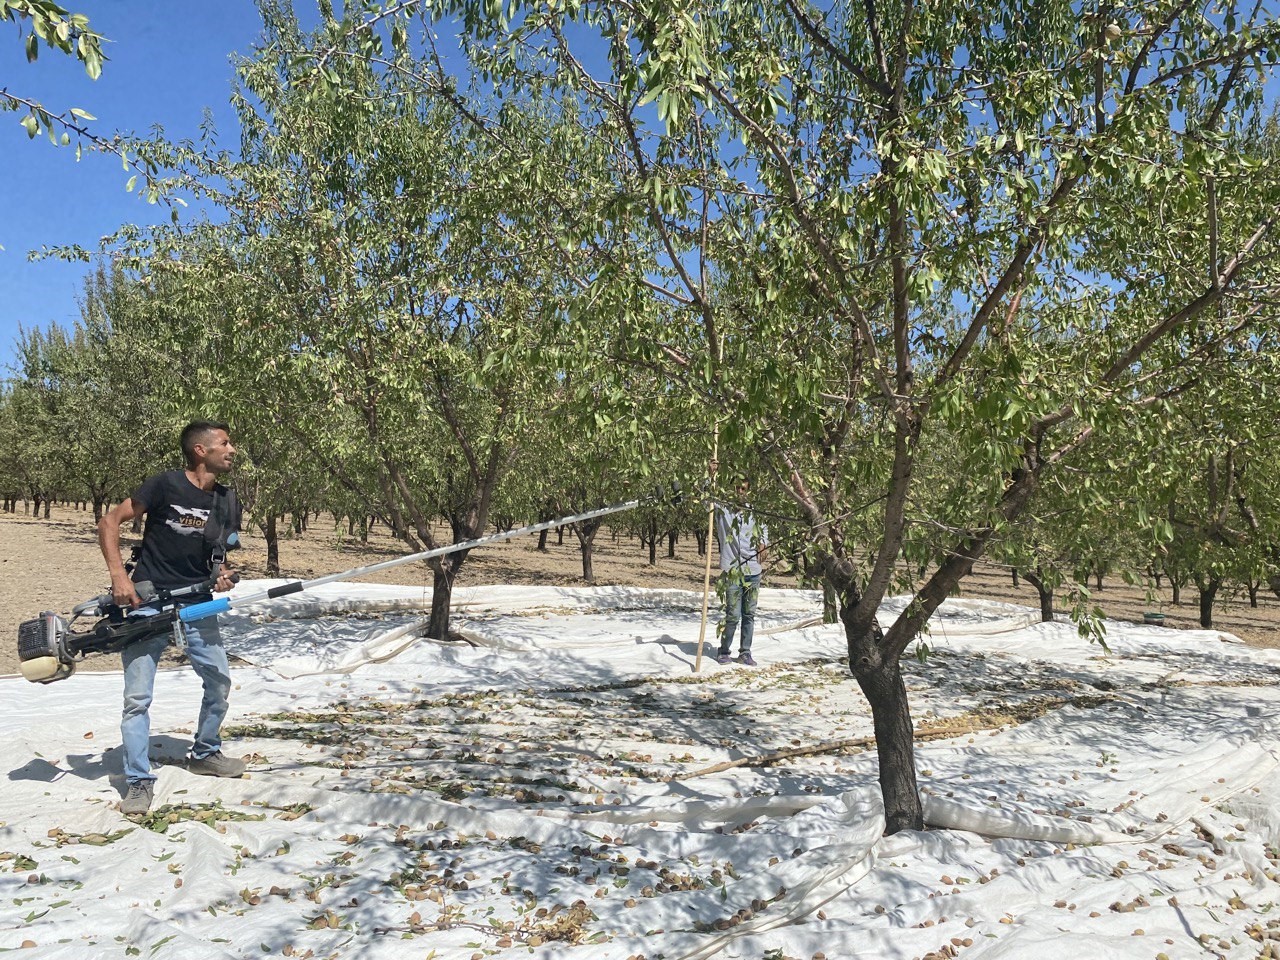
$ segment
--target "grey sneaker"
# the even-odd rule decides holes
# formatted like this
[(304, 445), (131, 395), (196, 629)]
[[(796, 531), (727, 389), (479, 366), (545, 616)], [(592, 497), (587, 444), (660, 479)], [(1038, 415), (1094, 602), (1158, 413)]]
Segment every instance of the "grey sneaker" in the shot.
[(731, 662), (732, 658), (729, 652), (719, 652), (716, 656), (716, 661), (721, 664), (727, 664)]
[(241, 759), (228, 757), (219, 751), (202, 758), (188, 758), (187, 769), (193, 774), (226, 778), (239, 778), (245, 773), (246, 765)]
[(127, 793), (120, 806), (121, 813), (128, 816), (144, 815), (149, 811), (153, 799), (154, 787), (154, 781), (147, 780), (130, 782)]
[(742, 652), (737, 659), (739, 663), (748, 666), (757, 666), (756, 662), (750, 652)]

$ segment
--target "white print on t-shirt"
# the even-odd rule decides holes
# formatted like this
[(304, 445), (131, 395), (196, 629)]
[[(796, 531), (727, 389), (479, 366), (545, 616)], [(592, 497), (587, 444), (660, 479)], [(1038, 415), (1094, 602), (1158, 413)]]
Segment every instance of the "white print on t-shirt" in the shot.
[(165, 518), (165, 524), (179, 534), (186, 536), (201, 534), (206, 523), (210, 512), (208, 509), (188, 508), (174, 504), (170, 504), (171, 509), (178, 519)]

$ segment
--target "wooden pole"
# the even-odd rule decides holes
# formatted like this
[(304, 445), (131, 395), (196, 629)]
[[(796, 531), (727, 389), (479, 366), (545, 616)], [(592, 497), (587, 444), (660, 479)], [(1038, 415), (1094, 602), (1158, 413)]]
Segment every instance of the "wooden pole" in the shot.
[[(708, 618), (709, 595), (711, 574), (711, 557), (714, 534), (715, 500), (715, 479), (718, 468), (719, 444), (719, 417), (715, 417), (713, 423), (713, 446), (712, 457), (709, 463), (708, 517), (704, 574), (704, 587), (700, 629), (694, 668), (695, 674), (700, 671)], [(718, 381), (719, 367), (723, 360), (723, 340), (717, 338), (709, 325), (708, 333), (709, 345), (714, 344), (715, 376)]]
[[(709, 503), (706, 546), (706, 556), (704, 572), (704, 590), (702, 602), (701, 621), (694, 668), (695, 673), (700, 672), (708, 618), (710, 581), (711, 577), (711, 560), (714, 529), (715, 502), (712, 498)], [(718, 424), (717, 424), (713, 446), (713, 453), (709, 471), (710, 478), (712, 482), (709, 494), (714, 494), (714, 484), (715, 474), (718, 467)]]

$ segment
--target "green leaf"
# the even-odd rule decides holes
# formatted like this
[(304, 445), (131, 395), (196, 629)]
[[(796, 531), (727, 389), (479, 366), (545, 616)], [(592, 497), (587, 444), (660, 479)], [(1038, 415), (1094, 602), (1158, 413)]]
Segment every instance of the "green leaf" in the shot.
[(27, 131), (29, 138), (34, 139), (39, 131), (39, 123), (34, 114), (29, 114), (21, 120), (21, 124)]
[(70, 112), (75, 116), (88, 121), (92, 121), (97, 119), (95, 116), (80, 108), (76, 107), (71, 107)]

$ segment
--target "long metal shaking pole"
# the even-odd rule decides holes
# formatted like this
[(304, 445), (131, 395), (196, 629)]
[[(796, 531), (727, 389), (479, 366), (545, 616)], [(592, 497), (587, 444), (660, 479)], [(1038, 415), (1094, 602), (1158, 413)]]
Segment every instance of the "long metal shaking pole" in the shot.
[[(695, 657), (694, 672), (698, 673), (701, 669), (708, 620), (711, 573), (711, 554), (714, 532), (714, 522), (716, 503), (711, 499), (708, 510), (706, 550), (704, 577), (704, 587), (702, 601), (700, 628)], [(719, 426), (717, 422), (709, 476), (713, 487), (718, 465)]]
[(248, 603), (285, 596), (329, 583), (350, 579), (413, 562), (425, 560), (566, 525), (633, 509), (646, 502), (647, 498), (633, 500), (496, 534), (474, 539), (328, 575), (307, 581), (296, 581), (233, 599), (225, 597), (183, 608), (179, 613), (179, 619), (184, 622), (197, 621)]

